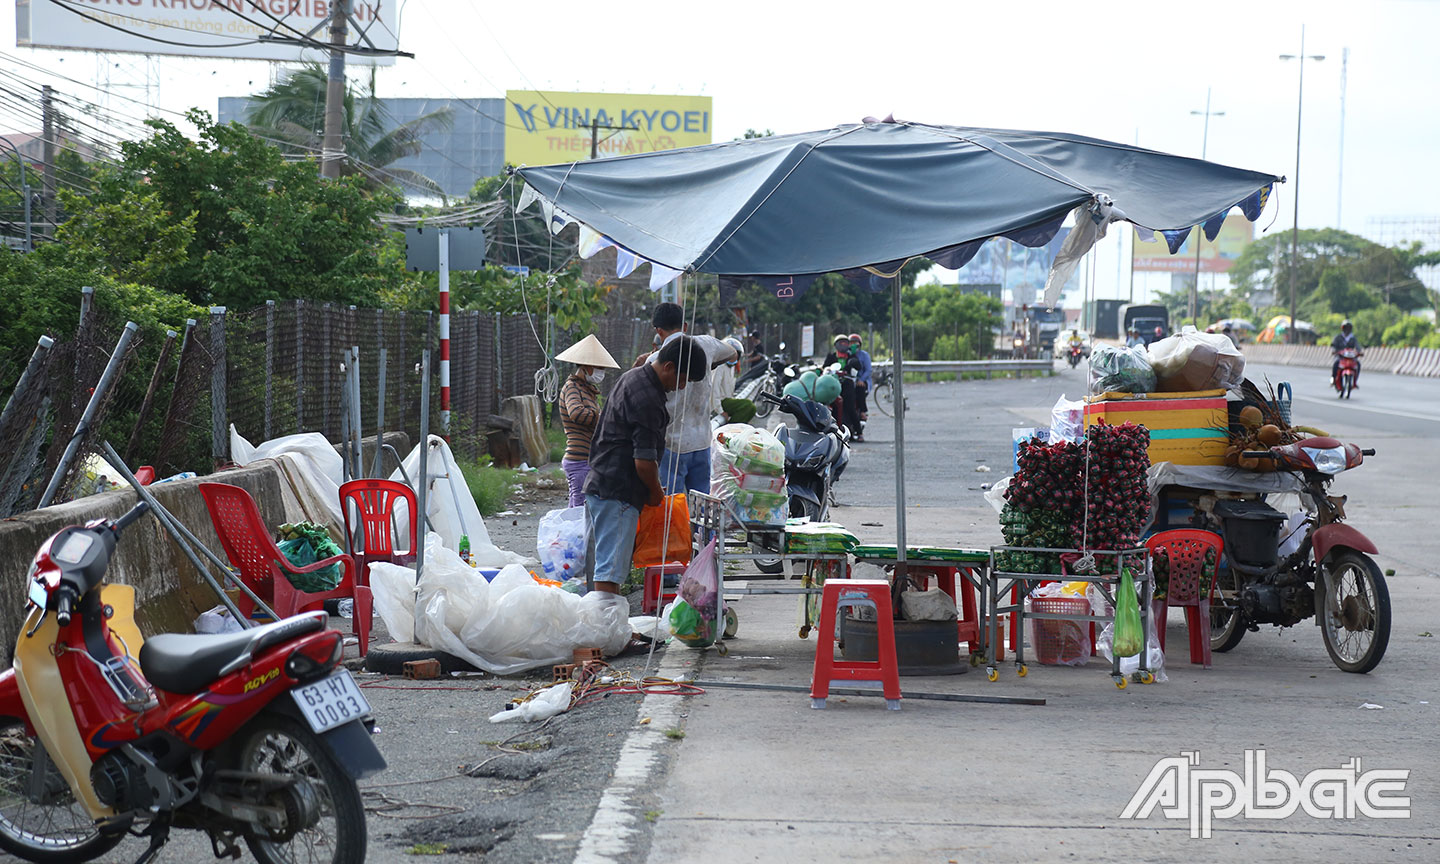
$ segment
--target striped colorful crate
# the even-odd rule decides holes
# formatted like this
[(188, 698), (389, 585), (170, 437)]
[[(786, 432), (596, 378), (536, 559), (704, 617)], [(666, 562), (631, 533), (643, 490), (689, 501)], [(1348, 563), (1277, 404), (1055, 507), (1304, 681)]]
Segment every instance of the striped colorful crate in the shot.
[(1185, 465), (1223, 465), (1228, 441), (1228, 416), (1224, 389), (1203, 391), (1143, 394), (1106, 393), (1087, 403), (1084, 413), (1086, 427), (1093, 425), (1103, 419), (1107, 424), (1120, 425), (1128, 421), (1146, 426), (1150, 431), (1151, 441), (1148, 452), (1151, 463), (1166, 462)]

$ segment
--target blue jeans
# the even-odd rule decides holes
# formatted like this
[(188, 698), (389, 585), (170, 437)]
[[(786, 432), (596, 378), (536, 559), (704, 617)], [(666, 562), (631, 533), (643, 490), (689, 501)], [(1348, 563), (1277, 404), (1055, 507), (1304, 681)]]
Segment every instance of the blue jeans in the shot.
[(667, 494), (673, 494), (680, 491), (696, 491), (709, 495), (711, 490), (711, 465), (709, 448), (678, 454), (668, 449), (663, 450), (659, 464), (660, 484)]
[(630, 572), (636, 531), (640, 510), (626, 502), (587, 494), (585, 500), (587, 533), (593, 542), (594, 558), (593, 577), (596, 582), (611, 582), (618, 586), (626, 582)]

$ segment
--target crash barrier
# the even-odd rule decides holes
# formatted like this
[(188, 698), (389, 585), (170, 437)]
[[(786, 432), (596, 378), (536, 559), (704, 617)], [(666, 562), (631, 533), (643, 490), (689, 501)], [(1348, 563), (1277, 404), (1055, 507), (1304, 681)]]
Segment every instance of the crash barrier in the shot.
[[(1053, 361), (1048, 359), (1025, 360), (1021, 359), (998, 359), (994, 360), (959, 361), (905, 361), (904, 368), (905, 372), (926, 373), (928, 381), (931, 374), (943, 372), (964, 373), (983, 373), (987, 379), (995, 373), (1039, 372), (1048, 374), (1054, 370)], [(884, 366), (889, 364), (876, 361), (875, 365)]]
[[(1364, 370), (1424, 377), (1440, 377), (1440, 349), (1416, 348), (1380, 348), (1366, 348), (1362, 360)], [(1334, 360), (1329, 345), (1299, 345), (1247, 344), (1242, 346), (1247, 360), (1258, 363), (1323, 368), (1328, 368)]]

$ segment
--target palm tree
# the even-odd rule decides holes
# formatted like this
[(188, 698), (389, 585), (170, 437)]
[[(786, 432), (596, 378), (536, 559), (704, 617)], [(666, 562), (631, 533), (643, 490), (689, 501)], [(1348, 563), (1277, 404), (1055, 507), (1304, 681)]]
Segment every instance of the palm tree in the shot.
[[(432, 130), (449, 130), (453, 120), (453, 110), (447, 106), (402, 124), (395, 124), (376, 93), (373, 69), (363, 93), (348, 86), (344, 101), (344, 135), (347, 158), (342, 164), (341, 175), (362, 174), (372, 186), (396, 183), (446, 197), (437, 182), (417, 172), (391, 166), (394, 161), (421, 153), (423, 135)], [(322, 148), (327, 81), (326, 71), (319, 64), (309, 64), (251, 99), (251, 106), (246, 113), (246, 124), (255, 132), (278, 142), (281, 148), (291, 153), (311, 155)]]

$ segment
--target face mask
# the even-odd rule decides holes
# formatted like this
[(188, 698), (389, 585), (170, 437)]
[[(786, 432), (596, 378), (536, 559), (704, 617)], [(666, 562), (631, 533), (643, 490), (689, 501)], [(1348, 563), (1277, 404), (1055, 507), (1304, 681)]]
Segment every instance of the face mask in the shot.
[(587, 380), (591, 383), (597, 384), (604, 380), (605, 374), (605, 370), (595, 370), (586, 376)]
[(653, 338), (652, 343), (655, 348), (659, 348), (662, 344), (662, 340), (658, 332)]

